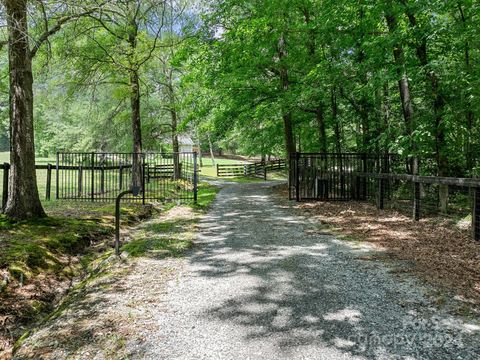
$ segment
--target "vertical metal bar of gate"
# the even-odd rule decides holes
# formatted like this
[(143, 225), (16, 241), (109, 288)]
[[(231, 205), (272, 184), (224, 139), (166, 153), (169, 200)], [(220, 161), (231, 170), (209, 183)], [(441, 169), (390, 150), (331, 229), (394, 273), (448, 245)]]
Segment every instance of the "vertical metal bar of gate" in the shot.
[(296, 152), (298, 153), (295, 153), (295, 185), (296, 197), (296, 201), (299, 202), (300, 200), (300, 178), (299, 169), (300, 153)]
[(95, 199), (95, 173), (95, 154), (93, 151), (91, 154), (91, 201), (93, 202)]
[(56, 200), (59, 200), (59, 152), (57, 152), (56, 155), (56, 190), (55, 194)]
[(193, 163), (194, 161), (193, 168), (193, 173), (194, 191), (194, 204), (197, 204), (198, 200), (198, 175), (197, 170), (198, 172), (197, 165), (197, 152), (194, 152), (193, 155)]

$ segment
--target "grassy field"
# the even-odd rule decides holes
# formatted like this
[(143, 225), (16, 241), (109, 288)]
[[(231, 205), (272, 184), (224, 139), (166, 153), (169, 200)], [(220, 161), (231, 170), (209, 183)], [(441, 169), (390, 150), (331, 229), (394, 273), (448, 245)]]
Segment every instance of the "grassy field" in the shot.
[[(211, 177), (215, 177), (217, 176), (216, 171), (216, 166), (213, 166), (212, 161), (210, 157), (205, 157), (204, 155), (203, 160), (203, 167), (199, 168), (201, 169), (200, 175), (202, 176)], [(220, 158), (216, 158), (215, 160), (216, 164), (226, 165), (235, 164), (244, 164), (249, 162), (247, 161), (236, 160), (230, 159)]]

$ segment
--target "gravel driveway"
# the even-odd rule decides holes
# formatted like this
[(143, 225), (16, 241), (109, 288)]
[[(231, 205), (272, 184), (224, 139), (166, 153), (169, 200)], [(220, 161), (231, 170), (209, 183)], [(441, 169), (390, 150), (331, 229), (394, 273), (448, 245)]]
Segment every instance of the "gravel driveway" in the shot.
[(178, 265), (178, 276), (168, 282), (165, 295), (159, 300), (165, 310), (157, 313), (156, 318), (161, 332), (148, 335), (148, 340), (134, 351), (140, 358), (158, 359), (480, 359), (478, 324), (463, 321), (435, 308), (425, 294), (427, 290), (410, 278), (393, 274), (382, 262), (365, 260), (372, 250), (364, 246), (339, 240), (325, 232), (316, 224), (293, 213), (286, 201), (276, 198), (269, 184), (229, 184), (220, 193), (211, 211), (201, 222), (196, 249)]
[(247, 359), (480, 359), (480, 335), (478, 323), (449, 315), (430, 302), (427, 288), (407, 275), (398, 274), (382, 262), (372, 260), (373, 250), (361, 244), (337, 239), (315, 223), (295, 213), (287, 201), (275, 194), (268, 183), (226, 184), (209, 212), (201, 221), (195, 247), (183, 258), (161, 259), (140, 259), (119, 269), (85, 289), (83, 300), (72, 305), (63, 314), (30, 337), (17, 355), (17, 359), (179, 359), (184, 360)]

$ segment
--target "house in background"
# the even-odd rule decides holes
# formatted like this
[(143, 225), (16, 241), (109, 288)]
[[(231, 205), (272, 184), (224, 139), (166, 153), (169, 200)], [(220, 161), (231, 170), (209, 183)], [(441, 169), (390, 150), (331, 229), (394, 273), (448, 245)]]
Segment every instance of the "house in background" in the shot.
[(189, 153), (194, 151), (194, 146), (195, 146), (194, 142), (189, 136), (185, 135), (178, 135), (179, 147), (179, 152), (182, 153)]

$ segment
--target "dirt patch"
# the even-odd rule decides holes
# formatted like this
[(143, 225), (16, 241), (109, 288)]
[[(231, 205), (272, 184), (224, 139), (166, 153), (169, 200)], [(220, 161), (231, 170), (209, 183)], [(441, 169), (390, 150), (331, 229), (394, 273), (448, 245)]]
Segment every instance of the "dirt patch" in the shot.
[[(450, 220), (438, 218), (427, 218), (415, 223), (408, 217), (392, 210), (377, 210), (375, 206), (368, 203), (350, 202), (336, 202), (292, 203), (293, 207), (308, 217), (316, 219), (320, 222), (332, 226), (334, 230), (355, 240), (366, 241), (386, 250), (386, 256), (392, 256), (396, 259), (403, 260), (412, 265), (407, 269), (420, 275), (432, 283), (455, 290), (458, 294), (458, 299), (473, 306), (478, 310), (480, 306), (480, 247), (471, 238), (471, 233), (464, 227), (458, 226)], [(288, 195), (285, 188), (281, 187), (276, 189), (284, 198)]]

